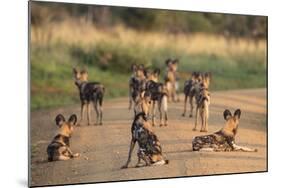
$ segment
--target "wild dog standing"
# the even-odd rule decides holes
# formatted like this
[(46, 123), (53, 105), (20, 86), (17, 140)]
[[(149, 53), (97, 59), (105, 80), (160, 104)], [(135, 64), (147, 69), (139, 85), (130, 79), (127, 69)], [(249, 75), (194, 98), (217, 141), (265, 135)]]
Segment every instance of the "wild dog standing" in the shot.
[(239, 122), (239, 120), (241, 115), (241, 111), (242, 110), (238, 109), (235, 111), (233, 117), (230, 111), (226, 109), (223, 114), (224, 118), (226, 121), (225, 126), (220, 130), (212, 134), (208, 135), (196, 136), (192, 141), (192, 145), (193, 151), (240, 151), (251, 152), (255, 152), (258, 150), (256, 149), (255, 149), (239, 146), (235, 143), (235, 137), (237, 133)]
[(72, 134), (73, 130), (73, 128), (77, 122), (77, 118), (75, 114), (71, 115), (68, 121), (66, 123), (64, 116), (60, 114), (58, 116), (57, 114), (55, 121), (58, 127), (59, 127), (59, 131), (57, 135), (54, 138), (52, 142), (48, 145), (47, 150), (48, 157), (48, 161), (67, 160), (71, 158), (77, 157), (81, 155), (77, 153), (74, 154), (70, 149), (70, 138)]
[(152, 70), (150, 69), (145, 69), (145, 73), (146, 81), (153, 80), (151, 81), (157, 82), (159, 81), (160, 69), (158, 68), (156, 68)]
[(136, 103), (139, 99), (143, 93), (145, 89), (145, 84), (146, 80), (145, 73), (143, 65), (138, 65), (140, 66), (135, 65), (135, 75), (131, 77), (129, 82), (130, 94), (129, 108), (130, 110), (133, 102), (134, 106), (134, 110), (136, 106)]
[(133, 80), (137, 75), (137, 66), (136, 64), (132, 64), (131, 66), (131, 70), (132, 74), (129, 80), (129, 110), (131, 109), (133, 100), (132, 98), (133, 86)]
[(209, 110), (210, 98), (210, 94), (206, 86), (203, 81), (203, 83), (201, 85), (199, 90), (200, 90), (198, 94), (196, 94), (196, 112), (195, 121), (195, 125), (193, 129), (193, 131), (196, 131), (197, 126), (198, 122), (198, 113), (199, 113), (201, 120), (201, 128), (200, 132), (207, 132), (208, 130), (208, 126)]
[(162, 154), (162, 149), (159, 141), (157, 137), (152, 131), (149, 122), (147, 121), (145, 113), (140, 113), (136, 115), (132, 124), (131, 130), (132, 138), (130, 144), (128, 159), (126, 163), (122, 168), (127, 168), (131, 160), (131, 156), (136, 142), (138, 143), (139, 147), (137, 155), (138, 157), (138, 161), (136, 165), (136, 167), (138, 167), (142, 166), (141, 161), (142, 159), (145, 163), (144, 166), (157, 165), (161, 165), (168, 164), (169, 161), (164, 159), (163, 155)]
[(74, 68), (73, 67), (73, 72), (75, 80), (75, 83), (79, 90), (81, 105), (81, 118), (79, 124), (80, 126), (82, 122), (84, 117), (84, 112), (87, 107), (87, 115), (88, 125), (92, 124), (91, 123), (91, 110), (90, 106), (92, 102), (96, 113), (96, 124), (102, 125), (103, 111), (102, 104), (103, 106), (103, 100), (105, 89), (103, 85), (101, 83), (97, 82), (88, 82), (88, 74), (86, 70), (79, 71), (78, 69)]
[(170, 101), (177, 102), (179, 101), (179, 97), (177, 92), (178, 90), (178, 80), (177, 71), (178, 61), (176, 58), (175, 60), (167, 59), (166, 61), (167, 71), (165, 77), (165, 83), (168, 93), (168, 100)]
[(151, 97), (152, 105), (152, 126), (155, 126), (155, 104), (157, 103), (159, 113), (160, 117), (160, 126), (162, 126), (163, 124), (163, 112), (164, 114), (164, 124), (166, 127), (168, 124), (168, 117), (167, 113), (168, 109), (168, 102), (167, 91), (165, 88), (164, 84), (160, 83), (157, 83), (151, 80), (150, 80), (146, 82), (146, 88), (145, 93)]
[(183, 116), (185, 116), (186, 112), (186, 109), (187, 99), (189, 99), (190, 109), (190, 113), (189, 117), (192, 117), (193, 115), (193, 107), (194, 109), (193, 103), (194, 97), (199, 93), (200, 89), (200, 85), (202, 82), (203, 78), (201, 73), (197, 72), (193, 72), (190, 79), (185, 82), (184, 85), (184, 93), (185, 97), (184, 102), (184, 111), (182, 115)]
[(190, 109), (190, 113), (189, 117), (192, 117), (193, 115), (193, 107), (194, 109), (193, 103), (194, 97), (199, 94), (202, 83), (204, 84), (204, 87), (208, 89), (210, 84), (211, 77), (211, 73), (209, 72), (202, 73), (200, 72), (193, 72), (190, 79), (185, 82), (184, 85), (184, 93), (185, 97), (184, 102), (184, 110), (182, 116), (185, 116), (186, 112), (187, 99), (188, 100), (189, 98)]

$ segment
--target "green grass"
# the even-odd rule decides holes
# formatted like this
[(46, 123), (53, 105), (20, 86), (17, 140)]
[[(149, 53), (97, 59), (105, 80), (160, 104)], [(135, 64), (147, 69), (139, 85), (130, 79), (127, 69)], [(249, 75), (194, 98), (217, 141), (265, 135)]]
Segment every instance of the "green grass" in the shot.
[(169, 57), (178, 57), (180, 61), (179, 69), (181, 77), (180, 83), (182, 87), (185, 80), (189, 78), (190, 72), (195, 71), (208, 71), (212, 72), (211, 90), (241, 89), (246, 88), (260, 88), (266, 86), (266, 70), (264, 54), (244, 54), (225, 57), (221, 56), (201, 54), (191, 55), (183, 51), (177, 50), (171, 47), (155, 48), (143, 48), (139, 45), (128, 46), (116, 43), (108, 43), (104, 42), (86, 46), (81, 44), (69, 45), (62, 43), (57, 43), (50, 45), (37, 45), (33, 44), (31, 47), (31, 110), (75, 104), (79, 104), (78, 90), (74, 84), (72, 72), (72, 67), (84, 67), (88, 69), (89, 77), (89, 81), (98, 81), (104, 84), (106, 88), (105, 99), (128, 95), (128, 79), (130, 75), (130, 65), (133, 63), (141, 63), (151, 67), (159, 67), (162, 71), (161, 75), (163, 78), (163, 73), (165, 69), (164, 60)]

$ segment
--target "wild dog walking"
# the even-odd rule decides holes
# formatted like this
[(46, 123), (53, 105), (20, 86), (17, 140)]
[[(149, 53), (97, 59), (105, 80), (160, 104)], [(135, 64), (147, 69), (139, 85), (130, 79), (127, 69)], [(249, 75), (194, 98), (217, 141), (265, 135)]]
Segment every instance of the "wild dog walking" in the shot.
[[(136, 142), (138, 143), (139, 147), (137, 155), (138, 157), (138, 161), (136, 165), (136, 167), (155, 165), (161, 165), (168, 164), (169, 161), (164, 159), (163, 155), (162, 154), (162, 149), (159, 141), (157, 137), (152, 131), (149, 123), (145, 114), (143, 112), (136, 115), (132, 124), (131, 131), (132, 137), (129, 150), (128, 159), (126, 163), (122, 168), (128, 168), (128, 166), (131, 160), (131, 156)], [(141, 160), (143, 160), (145, 164), (141, 164)]]
[(88, 125), (92, 124), (91, 123), (91, 108), (90, 106), (92, 102), (96, 113), (96, 125), (102, 125), (103, 111), (102, 104), (103, 106), (103, 100), (105, 89), (103, 85), (101, 83), (97, 82), (88, 82), (88, 74), (86, 70), (79, 71), (78, 69), (74, 68), (73, 67), (73, 72), (75, 81), (75, 85), (78, 87), (80, 96), (81, 106), (81, 118), (79, 124), (80, 125), (82, 124), (84, 116), (85, 110), (86, 108), (87, 110), (87, 115)]
[(71, 158), (78, 157), (81, 155), (78, 153), (73, 153), (70, 148), (70, 138), (72, 134), (75, 125), (77, 121), (77, 118), (75, 114), (71, 115), (67, 122), (65, 120), (64, 116), (60, 114), (56, 116), (55, 120), (56, 124), (59, 128), (59, 131), (52, 141), (47, 147), (48, 161), (67, 160)]
[(237, 145), (235, 142), (235, 137), (237, 134), (238, 127), (241, 114), (241, 110), (239, 108), (235, 111), (233, 117), (230, 111), (226, 109), (223, 114), (224, 118), (226, 122), (223, 128), (220, 130), (212, 134), (208, 135), (196, 136), (192, 141), (192, 145), (193, 151), (238, 151), (253, 152), (257, 152), (257, 149), (254, 149)]
[(177, 59), (174, 60), (168, 59), (166, 61), (167, 70), (165, 76), (165, 85), (167, 89), (168, 93), (168, 101), (178, 102), (179, 101), (178, 90), (179, 86), (177, 73), (178, 61)]
[(163, 83), (157, 83), (151, 80), (150, 80), (146, 82), (146, 86), (145, 93), (150, 96), (152, 103), (152, 126), (155, 126), (155, 104), (157, 103), (159, 113), (160, 125), (161, 127), (163, 124), (163, 114), (164, 116), (164, 125), (167, 126), (168, 124), (168, 102), (167, 91)]

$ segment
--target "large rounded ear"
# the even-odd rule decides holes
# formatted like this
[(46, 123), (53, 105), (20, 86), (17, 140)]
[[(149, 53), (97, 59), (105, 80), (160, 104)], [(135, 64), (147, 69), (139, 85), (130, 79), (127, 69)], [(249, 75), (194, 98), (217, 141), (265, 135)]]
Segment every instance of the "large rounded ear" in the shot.
[(171, 61), (171, 59), (169, 57), (167, 60), (166, 58), (165, 64), (168, 66)]
[(234, 113), (234, 117), (237, 117), (235, 118), (240, 119), (241, 114), (241, 110), (239, 109), (237, 109)]
[(73, 125), (75, 125), (77, 121), (77, 116), (74, 114), (72, 114), (69, 118), (68, 122)]
[(160, 69), (159, 68), (155, 68), (154, 70), (154, 74), (159, 75), (160, 75)]
[(231, 112), (227, 109), (226, 109), (223, 114), (225, 120), (228, 120), (231, 116), (232, 118), (232, 116)]
[(142, 64), (141, 63), (138, 67), (138, 69), (143, 70), (145, 69), (145, 66)]
[(60, 114), (56, 116), (55, 121), (57, 126), (61, 127), (62, 125), (65, 121), (65, 119), (63, 115)]
[(88, 74), (87, 69), (83, 68), (81, 71), (81, 74), (87, 74), (87, 72)]
[(131, 70), (132, 72), (136, 71), (137, 67), (137, 65), (136, 64), (132, 64), (131, 66)]
[(178, 59), (174, 59), (173, 62), (174, 64), (178, 64), (179, 62), (179, 60)]
[(78, 69), (74, 67), (73, 69), (73, 73), (76, 75), (78, 73)]

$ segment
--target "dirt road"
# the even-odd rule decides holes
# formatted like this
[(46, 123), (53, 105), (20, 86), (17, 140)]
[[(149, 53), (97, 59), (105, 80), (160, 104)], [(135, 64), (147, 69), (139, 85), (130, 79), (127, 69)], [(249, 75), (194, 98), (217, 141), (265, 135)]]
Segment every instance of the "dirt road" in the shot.
[(68, 118), (70, 114), (75, 113), (79, 116), (79, 105), (71, 107), (32, 112), (31, 115), (31, 150), (32, 157), (31, 164), (31, 185), (42, 185), (71, 183), (96, 182), (169, 177), (189, 176), (212, 174), (258, 171), (265, 171), (267, 162), (266, 103), (266, 89), (254, 89), (252, 90), (243, 90), (216, 92), (211, 93), (211, 100), (209, 126), (209, 133), (213, 132), (221, 128), (225, 122), (221, 113), (227, 108), (233, 112), (236, 108), (240, 108), (242, 112), (238, 133), (236, 140), (238, 144), (248, 146), (259, 150), (255, 153), (231, 152), (219, 152), (215, 153), (207, 152), (191, 152), (191, 141), (194, 136), (203, 134), (199, 132), (193, 132), (194, 118), (185, 117), (181, 117), (183, 106), (182, 102), (169, 104), (169, 125), (166, 127), (155, 126), (153, 129), (159, 138), (162, 145), (164, 154), (170, 161), (168, 165), (152, 167), (133, 168), (137, 161), (135, 148), (130, 168), (126, 169), (119, 169), (127, 160), (130, 138), (130, 129), (133, 116), (133, 112), (128, 110), (128, 102), (127, 98), (109, 100), (105, 100), (104, 109), (104, 126), (84, 126), (76, 128), (71, 141), (72, 150), (83, 154), (80, 158), (68, 161), (52, 162), (46, 162), (46, 147), (52, 139), (57, 128), (54, 122), (54, 118), (58, 113), (62, 113)]

